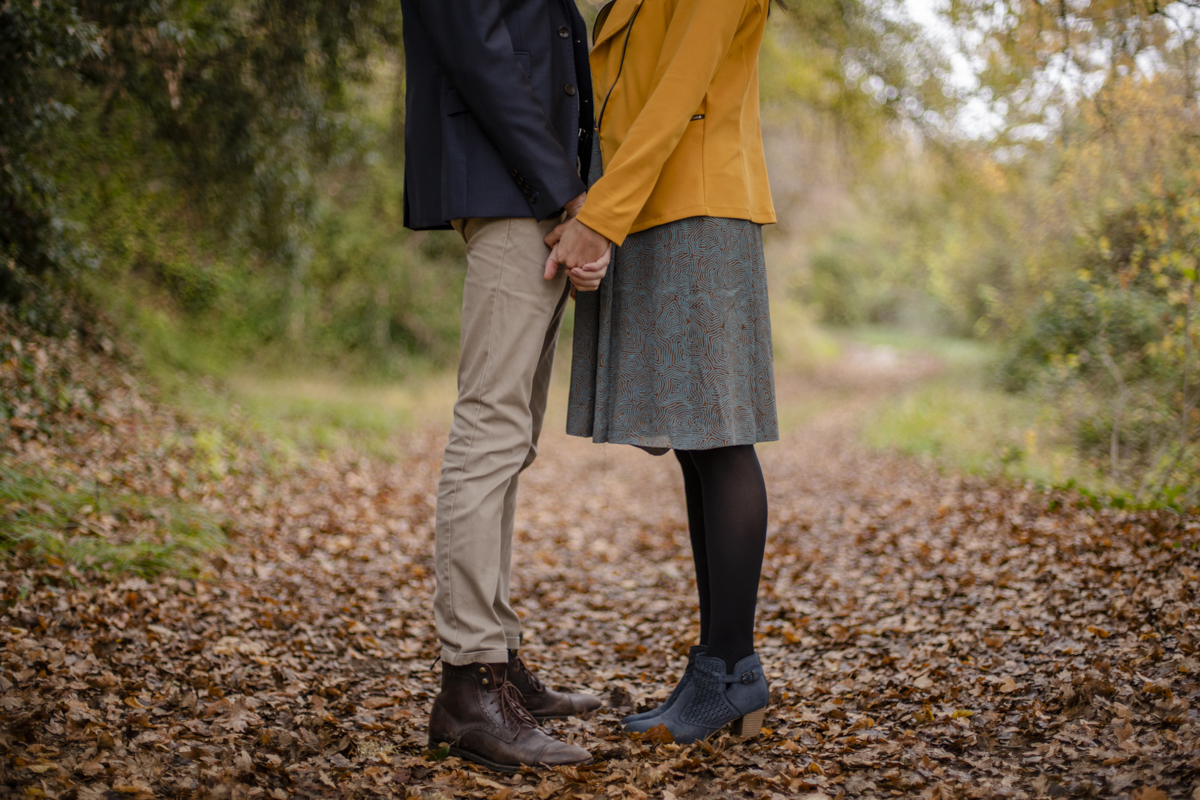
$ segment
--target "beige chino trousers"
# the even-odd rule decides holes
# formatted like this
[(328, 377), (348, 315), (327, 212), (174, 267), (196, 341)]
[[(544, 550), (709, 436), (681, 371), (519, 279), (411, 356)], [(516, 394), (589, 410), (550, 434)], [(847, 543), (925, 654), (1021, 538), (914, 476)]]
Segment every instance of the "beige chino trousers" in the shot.
[(520, 620), (510, 604), (509, 591), (513, 532), (519, 474), (533, 462), (545, 412), (553, 359), (568, 292), (565, 272), (546, 282), (542, 273), (549, 251), (542, 239), (557, 223), (556, 218), (539, 223), (530, 218), (467, 219), (462, 232), (466, 240), (467, 274), (464, 289), (458, 393), (438, 488), (435, 540), (436, 587), (433, 607), (444, 662), (454, 665), (507, 662), (508, 650), (520, 647)]

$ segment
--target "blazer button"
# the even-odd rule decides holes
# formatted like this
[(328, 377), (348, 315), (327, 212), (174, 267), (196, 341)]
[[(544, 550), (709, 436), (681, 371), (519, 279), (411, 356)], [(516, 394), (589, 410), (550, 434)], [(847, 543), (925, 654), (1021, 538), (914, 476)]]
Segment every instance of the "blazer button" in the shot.
[(565, 86), (565, 91), (568, 96), (574, 96), (576, 93), (576, 88), (572, 85), (569, 84)]
[(570, 34), (570, 30), (567, 26), (563, 26), (558, 29), (558, 35), (563, 39), (569, 38)]

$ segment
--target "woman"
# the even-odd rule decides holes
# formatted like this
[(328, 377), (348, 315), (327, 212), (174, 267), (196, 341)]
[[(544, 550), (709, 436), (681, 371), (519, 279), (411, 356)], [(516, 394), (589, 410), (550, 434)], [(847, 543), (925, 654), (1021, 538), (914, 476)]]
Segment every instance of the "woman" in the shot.
[[(581, 212), (546, 238), (554, 248), (548, 270), (564, 265), (578, 290), (568, 431), (601, 442), (629, 443), (659, 455), (673, 449), (682, 469), (700, 605), (700, 644), (691, 650), (687, 669), (665, 705), (622, 721), (630, 732), (665, 724), (679, 743), (705, 738), (733, 722), (735, 734), (757, 735), (768, 703), (768, 685), (753, 645), (753, 622), (766, 533), (767, 498), (754, 443), (778, 439), (761, 224), (775, 222), (760, 133), (757, 62), (770, 0), (614, 0), (599, 13), (590, 60), (596, 89), (597, 133), (590, 188)], [(605, 270), (610, 243), (617, 245)]]

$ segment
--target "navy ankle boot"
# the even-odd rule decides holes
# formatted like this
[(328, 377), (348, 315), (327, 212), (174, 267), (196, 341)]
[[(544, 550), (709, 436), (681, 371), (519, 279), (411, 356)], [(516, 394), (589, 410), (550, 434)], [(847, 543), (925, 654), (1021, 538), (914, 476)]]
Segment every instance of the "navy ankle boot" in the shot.
[(674, 704), (663, 713), (630, 726), (647, 730), (660, 724), (666, 725), (677, 743), (688, 743), (707, 738), (733, 722), (733, 734), (745, 737), (755, 736), (759, 733), (769, 700), (769, 686), (756, 653), (737, 662), (732, 673), (727, 673), (724, 659), (700, 655), (694, 658), (691, 677)]
[(705, 645), (696, 645), (689, 649), (687, 664), (682, 677), (666, 701), (655, 709), (627, 716), (622, 719), (622, 723), (629, 732), (643, 732), (654, 726), (655, 722), (647, 727), (636, 724), (660, 715), (672, 707), (690, 681), (692, 671), (695, 658), (705, 652)]

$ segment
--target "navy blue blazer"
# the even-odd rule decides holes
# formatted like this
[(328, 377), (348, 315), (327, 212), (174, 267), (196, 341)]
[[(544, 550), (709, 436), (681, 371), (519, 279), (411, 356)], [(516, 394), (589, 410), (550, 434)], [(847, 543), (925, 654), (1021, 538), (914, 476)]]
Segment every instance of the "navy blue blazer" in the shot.
[(532, 217), (541, 220), (558, 214), (566, 202), (583, 192), (590, 151), (593, 115), (586, 26), (573, 0), (402, 0), (406, 77), (404, 225), (414, 230), (448, 228), (450, 220), (480, 217)]

